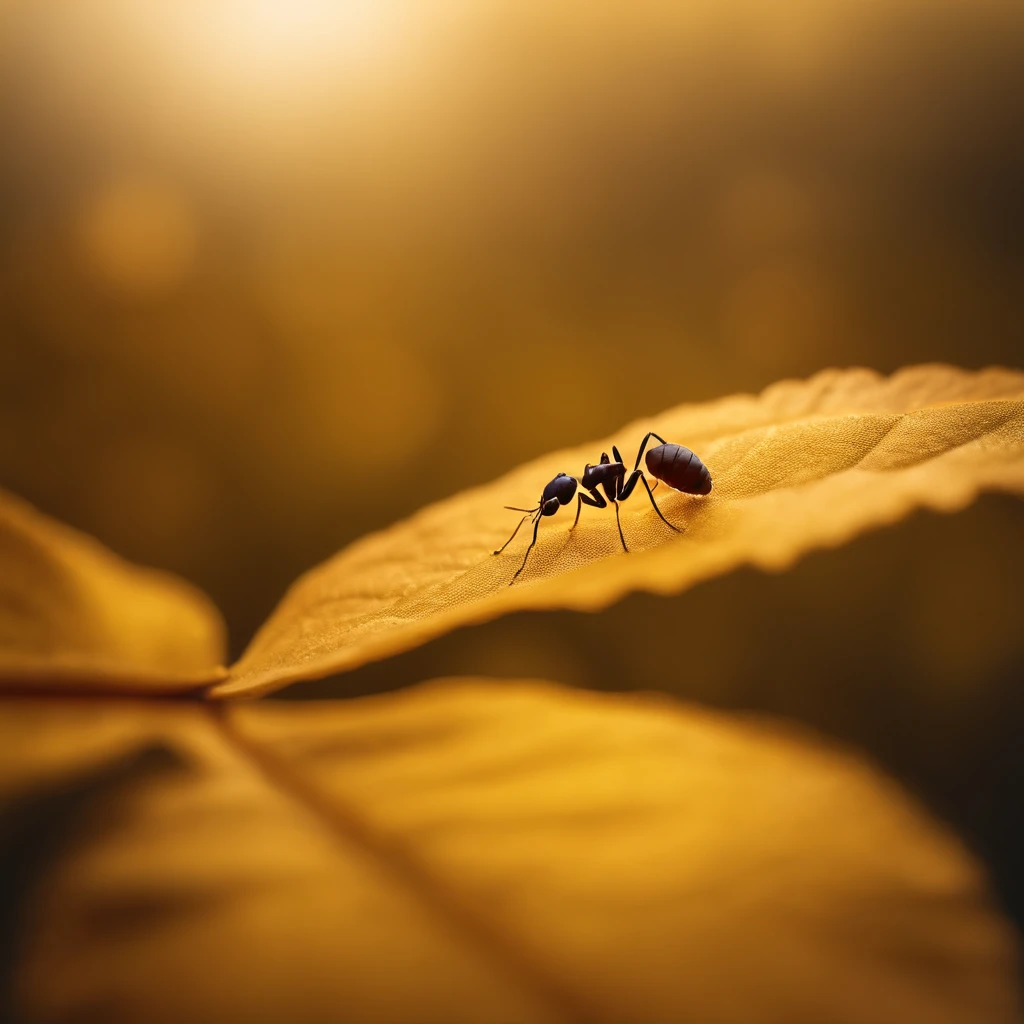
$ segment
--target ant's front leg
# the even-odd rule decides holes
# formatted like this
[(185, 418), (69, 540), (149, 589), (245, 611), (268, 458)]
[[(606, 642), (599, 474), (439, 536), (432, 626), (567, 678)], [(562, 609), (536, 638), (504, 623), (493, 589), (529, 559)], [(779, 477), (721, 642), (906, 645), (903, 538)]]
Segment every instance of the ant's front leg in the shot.
[(582, 505), (585, 504), (598, 508), (603, 508), (607, 506), (607, 500), (595, 490), (590, 491), (589, 495), (584, 494), (581, 489), (578, 493), (577, 513), (570, 531), (574, 529), (578, 523)]
[(522, 563), (512, 578), (509, 584), (511, 586), (522, 572), (526, 565), (530, 553), (537, 541), (539, 525), (543, 512), (539, 510), (534, 520), (533, 537), (527, 549)]
[[(578, 491), (578, 502), (576, 518), (571, 529), (576, 528), (583, 503), (598, 508), (606, 508), (609, 501), (595, 489), (589, 491), (589, 495)], [(611, 500), (615, 507), (618, 530), (624, 551), (628, 552), (628, 548), (624, 539), (619, 518), (619, 506), (616, 498), (622, 478), (618, 478), (612, 482)]]
[(504, 550), (511, 542), (514, 539), (524, 522), (534, 514), (532, 511), (524, 515), (507, 541), (498, 549), (492, 552), (493, 555), (497, 555), (504, 551)]
[(619, 500), (626, 500), (632, 493), (635, 488), (638, 481), (642, 482), (647, 492), (650, 501), (655, 511), (665, 524), (677, 532), (684, 532), (666, 519), (653, 498), (653, 493), (642, 470), (636, 469), (630, 476), (622, 490), (619, 496)]

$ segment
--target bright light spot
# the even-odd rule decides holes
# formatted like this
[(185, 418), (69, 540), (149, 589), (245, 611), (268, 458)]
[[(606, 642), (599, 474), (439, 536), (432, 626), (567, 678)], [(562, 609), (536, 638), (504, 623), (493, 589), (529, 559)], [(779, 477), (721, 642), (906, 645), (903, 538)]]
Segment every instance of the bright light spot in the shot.
[(191, 9), (189, 19), (199, 57), (205, 51), (207, 59), (214, 59), (229, 75), (232, 70), (307, 78), (328, 70), (336, 74), (351, 65), (378, 59), (395, 40), (401, 21), (397, 16), (400, 5), (393, 0), (214, 0), (206, 0), (198, 10)]

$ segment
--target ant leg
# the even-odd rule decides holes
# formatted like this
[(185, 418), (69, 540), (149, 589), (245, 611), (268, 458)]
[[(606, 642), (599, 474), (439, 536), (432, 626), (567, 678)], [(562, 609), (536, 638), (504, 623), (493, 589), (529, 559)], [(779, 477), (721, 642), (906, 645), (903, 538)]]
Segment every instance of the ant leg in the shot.
[(508, 546), (517, 534), (519, 529), (526, 520), (533, 514), (533, 509), (522, 518), (510, 537), (500, 548), (492, 552), (493, 555), (498, 555)]
[(664, 523), (677, 532), (683, 532), (666, 519), (654, 500), (652, 491), (642, 470), (637, 469), (631, 475), (622, 491), (619, 499), (624, 500), (629, 497), (635, 488), (638, 481), (642, 482), (647, 492), (653, 508)]
[(626, 544), (622, 530), (619, 514), (619, 504), (617, 500), (614, 503), (616, 515), (617, 525), (621, 543), (625, 552), (629, 552), (628, 546)]
[(630, 475), (620, 490), (619, 497), (620, 500), (625, 500), (629, 498), (635, 488), (637, 483), (644, 475), (642, 470), (636, 469)]
[(541, 515), (539, 511), (534, 521), (534, 526), (533, 537), (530, 544), (527, 549), (522, 563), (518, 570), (517, 570), (509, 584), (511, 586), (515, 581), (525, 567), (530, 552), (536, 543)]
[(658, 440), (661, 444), (667, 444), (667, 442), (659, 435), (653, 432), (648, 432), (644, 438), (640, 446), (634, 467), (634, 471), (639, 468), (640, 461), (646, 447), (650, 439), (653, 437)]
[(596, 490), (589, 493), (593, 496), (584, 495), (581, 490), (577, 495), (578, 499), (576, 518), (570, 530), (575, 529), (578, 522), (583, 503), (598, 508), (603, 508), (607, 506), (607, 502)]
[(646, 477), (641, 475), (640, 479), (646, 489), (648, 496), (653, 508), (664, 523), (677, 532), (684, 532), (681, 528), (677, 527), (667, 520), (656, 503), (653, 496), (653, 492), (647, 481)]

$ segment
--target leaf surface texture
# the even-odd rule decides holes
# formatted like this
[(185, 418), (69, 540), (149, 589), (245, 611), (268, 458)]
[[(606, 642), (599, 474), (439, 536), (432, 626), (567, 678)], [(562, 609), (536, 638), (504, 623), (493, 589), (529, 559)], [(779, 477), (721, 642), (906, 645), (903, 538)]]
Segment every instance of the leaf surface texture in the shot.
[[(842, 545), (862, 532), (898, 521), (920, 507), (949, 512), (965, 507), (983, 490), (1024, 493), (1024, 373), (995, 369), (972, 373), (939, 364), (910, 368), (886, 379), (869, 370), (826, 371), (806, 381), (784, 381), (755, 396), (738, 396), (703, 405), (686, 405), (625, 427), (613, 437), (543, 457), (490, 484), (454, 496), (382, 532), (364, 538), (305, 575), (289, 591), (216, 694), (258, 694), (297, 681), (331, 674), (403, 651), (457, 627), (520, 610), (563, 608), (596, 611), (638, 589), (669, 595), (746, 564), (781, 571), (811, 549)], [(577, 475), (617, 443), (630, 470), (642, 437), (648, 429), (694, 450), (711, 470), (715, 489), (703, 498), (660, 487), (655, 494), (664, 515), (686, 531), (676, 535), (658, 519), (640, 486), (622, 507), (622, 526), (632, 553), (622, 555), (611, 509), (584, 508), (578, 528), (571, 532), (574, 504), (541, 523), (540, 538), (518, 583), (509, 586), (529, 541), (525, 528), (500, 557), (490, 554), (506, 540), (518, 518), (503, 505), (532, 506), (546, 483), (559, 471)]]

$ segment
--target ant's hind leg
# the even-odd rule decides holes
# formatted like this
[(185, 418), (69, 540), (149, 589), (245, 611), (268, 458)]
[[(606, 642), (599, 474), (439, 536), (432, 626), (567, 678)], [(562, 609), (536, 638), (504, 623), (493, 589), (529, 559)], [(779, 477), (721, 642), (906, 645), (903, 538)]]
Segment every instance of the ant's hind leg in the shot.
[(653, 508), (664, 523), (677, 532), (683, 532), (683, 529), (676, 526), (666, 519), (654, 499), (652, 490), (648, 484), (645, 476), (641, 475), (641, 480), (647, 492)]
[(637, 482), (642, 482), (648, 495), (651, 504), (655, 511), (665, 524), (677, 532), (684, 532), (680, 528), (675, 526), (666, 519), (654, 499), (652, 490), (642, 470), (637, 469), (630, 476), (620, 495), (620, 500), (624, 500), (630, 496), (635, 488)]
[(662, 444), (667, 444), (667, 442), (659, 435), (653, 432), (648, 432), (641, 443), (634, 467), (635, 472), (639, 467), (641, 458), (649, 441), (653, 437)]

